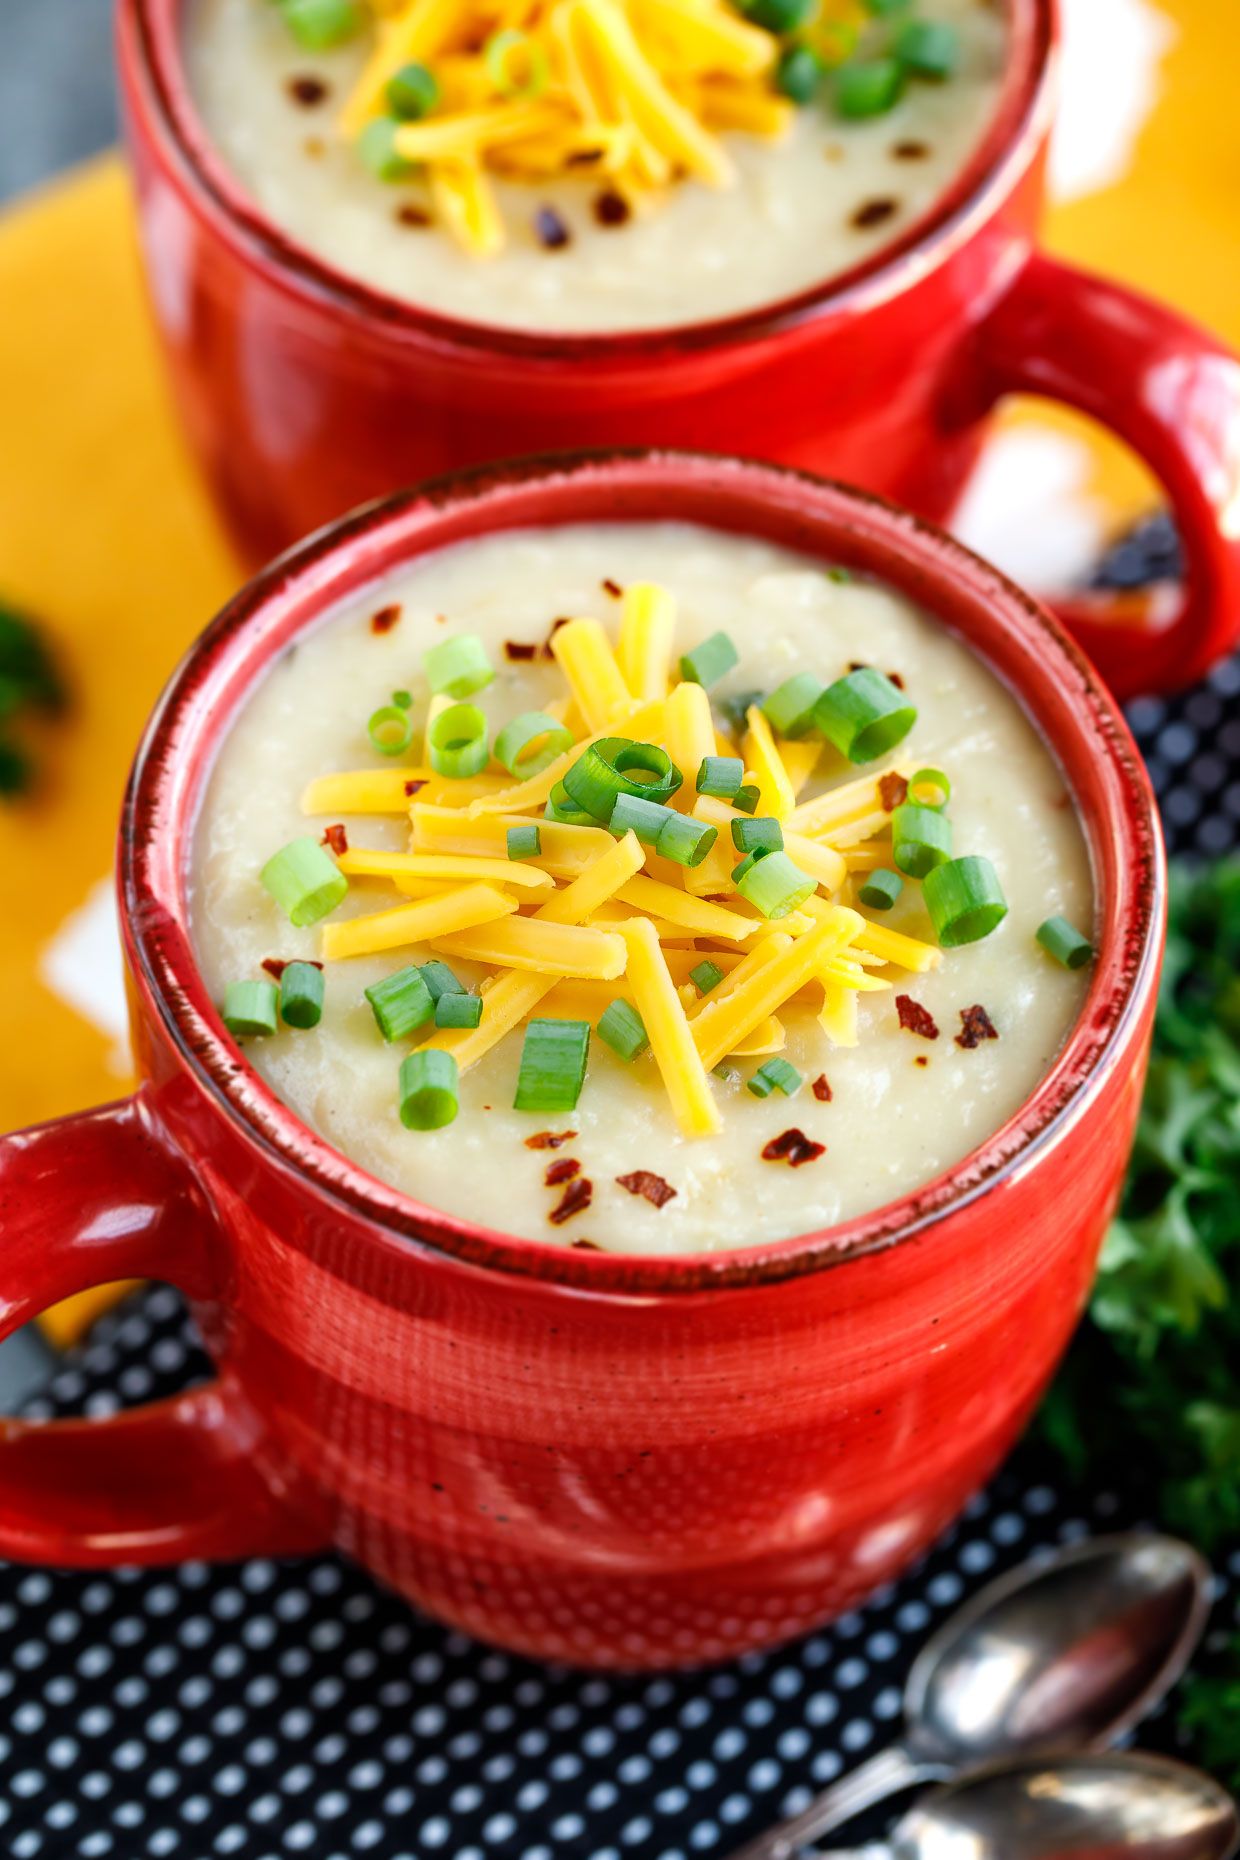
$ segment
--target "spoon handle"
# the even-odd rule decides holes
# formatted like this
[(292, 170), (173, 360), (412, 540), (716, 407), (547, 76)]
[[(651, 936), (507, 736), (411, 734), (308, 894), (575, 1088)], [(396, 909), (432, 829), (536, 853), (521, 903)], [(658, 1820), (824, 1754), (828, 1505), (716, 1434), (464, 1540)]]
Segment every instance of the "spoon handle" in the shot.
[(904, 1789), (923, 1782), (943, 1780), (950, 1773), (944, 1765), (921, 1760), (900, 1742), (877, 1754), (816, 1797), (803, 1812), (775, 1826), (730, 1856), (728, 1860), (789, 1860), (821, 1836), (841, 1826), (867, 1808)]

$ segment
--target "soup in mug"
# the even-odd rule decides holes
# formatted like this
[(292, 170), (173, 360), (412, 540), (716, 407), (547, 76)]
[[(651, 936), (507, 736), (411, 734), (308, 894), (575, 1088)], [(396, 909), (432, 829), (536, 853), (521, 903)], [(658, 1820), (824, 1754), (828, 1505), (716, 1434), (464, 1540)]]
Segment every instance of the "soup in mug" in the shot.
[(961, 641), (893, 591), (763, 542), (678, 523), (633, 523), (502, 534), (435, 552), (324, 618), (266, 672), (224, 739), (200, 812), (189, 889), (196, 948), (206, 979), (250, 1063), (305, 1122), (364, 1168), (424, 1204), (513, 1236), (643, 1254), (692, 1253), (779, 1241), (877, 1210), (950, 1169), (1020, 1110), (1065, 1043), (1086, 988), (1094, 907), (1086, 845), (1060, 768), (1012, 696)]

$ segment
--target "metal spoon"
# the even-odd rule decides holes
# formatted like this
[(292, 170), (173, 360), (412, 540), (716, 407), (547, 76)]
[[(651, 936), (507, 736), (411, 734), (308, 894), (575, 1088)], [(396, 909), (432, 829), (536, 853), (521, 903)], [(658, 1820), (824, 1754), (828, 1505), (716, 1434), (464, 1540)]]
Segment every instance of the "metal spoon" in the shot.
[(1233, 1800), (1207, 1776), (1175, 1762), (1138, 1753), (1030, 1758), (974, 1773), (933, 1792), (898, 1823), (889, 1843), (848, 1853), (818, 1854), (815, 1860), (1229, 1860), (1240, 1838), (1240, 1820)]
[(1172, 1538), (1136, 1533), (1086, 1541), (1040, 1562), (1028, 1563), (983, 1589), (928, 1641), (911, 1669), (905, 1692), (905, 1736), (818, 1796), (808, 1808), (737, 1851), (731, 1860), (783, 1860), (888, 1796), (921, 1782), (946, 1780), (980, 1764), (1052, 1749), (1105, 1749), (1147, 1713), (1179, 1677), (1204, 1628), (1208, 1610), (1209, 1567), (1190, 1546)]

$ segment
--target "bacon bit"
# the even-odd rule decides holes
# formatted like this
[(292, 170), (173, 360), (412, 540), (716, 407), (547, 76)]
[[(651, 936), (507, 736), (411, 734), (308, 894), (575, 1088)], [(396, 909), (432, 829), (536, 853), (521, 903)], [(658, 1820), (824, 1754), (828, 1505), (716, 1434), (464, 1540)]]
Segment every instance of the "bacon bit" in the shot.
[(560, 1202), (550, 1213), (548, 1217), (552, 1224), (560, 1225), (591, 1205), (593, 1194), (593, 1184), (588, 1178), (580, 1177), (567, 1184)]
[(851, 225), (857, 229), (868, 229), (883, 223), (898, 211), (899, 203), (895, 198), (876, 198), (862, 204), (851, 217)]
[(601, 1252), (607, 1250), (586, 1237), (576, 1237), (569, 1243), (573, 1248)]
[(320, 843), (328, 848), (338, 857), (348, 852), (348, 842), (346, 829), (343, 824), (338, 823), (326, 827)]
[(901, 1028), (907, 1030), (928, 1040), (936, 1040), (939, 1036), (939, 1030), (931, 1014), (920, 1004), (906, 994), (896, 996), (895, 1000)]
[(888, 680), (900, 690), (905, 690), (905, 685), (902, 675), (894, 671), (887, 674)]
[(884, 810), (890, 813), (905, 801), (908, 793), (908, 781), (897, 772), (893, 771), (881, 777), (878, 785), (881, 804)]
[(814, 1081), (812, 1087), (813, 1095), (818, 1101), (828, 1103), (832, 1101), (833, 1097), (832, 1089), (824, 1073)]
[(414, 780), (408, 780), (403, 784), (405, 793), (407, 797), (413, 797), (427, 784), (425, 779), (418, 779)]
[(514, 662), (533, 660), (538, 650), (537, 644), (507, 640), (504, 643), (505, 656), (508, 660)]
[(556, 617), (552, 622), (548, 637), (542, 648), (542, 656), (546, 659), (552, 659), (554, 655), (551, 648), (551, 640), (559, 629), (569, 623), (569, 616)]
[(555, 209), (549, 206), (542, 206), (535, 215), (535, 231), (540, 244), (547, 250), (562, 250), (571, 243), (571, 234), (564, 221)]
[(395, 217), (398, 223), (409, 228), (424, 229), (433, 225), (433, 217), (428, 210), (416, 204), (407, 202), (396, 208)]
[(578, 1133), (574, 1131), (559, 1133), (545, 1131), (524, 1139), (525, 1147), (533, 1150), (558, 1149), (576, 1138)]
[(813, 1160), (825, 1153), (826, 1146), (811, 1140), (798, 1128), (792, 1127), (766, 1144), (761, 1153), (763, 1160), (774, 1161), (785, 1160), (795, 1169)]
[(569, 153), (565, 159), (565, 165), (569, 167), (586, 167), (593, 166), (603, 159), (605, 152), (602, 148), (576, 150)]
[(893, 147), (891, 152), (894, 159), (905, 161), (915, 161), (927, 158), (931, 152), (929, 145), (924, 142), (915, 140), (906, 140), (896, 143)]
[(325, 81), (313, 74), (291, 76), (288, 80), (286, 88), (291, 100), (300, 106), (306, 108), (314, 107), (322, 103), (329, 94), (329, 87)]
[(271, 958), (264, 959), (261, 965), (263, 969), (269, 973), (275, 981), (279, 981), (290, 962), (303, 961), (322, 972), (324, 966), (322, 962), (306, 958), (299, 958), (283, 959)]
[(387, 634), (399, 621), (402, 614), (402, 607), (400, 603), (393, 603), (380, 609), (371, 616), (370, 624), (372, 632), (376, 634)]
[(617, 191), (609, 189), (598, 195), (593, 204), (594, 217), (599, 225), (606, 227), (613, 227), (625, 224), (631, 216), (632, 209), (624, 196)]
[(657, 1174), (642, 1169), (615, 1178), (618, 1184), (635, 1196), (644, 1196), (657, 1210), (677, 1195), (677, 1191)]
[(870, 669), (868, 662), (853, 661), (849, 663), (848, 669), (850, 673), (859, 671), (865, 669)]
[(998, 1040), (998, 1032), (984, 1007), (979, 1004), (960, 1010), (962, 1032), (954, 1037), (957, 1047), (971, 1051), (985, 1040)]
[(601, 585), (604, 590), (615, 599), (623, 598), (623, 586), (611, 578), (603, 578)]
[(575, 1158), (563, 1158), (547, 1166), (544, 1178), (546, 1186), (555, 1186), (572, 1178), (580, 1173), (581, 1165)]
[(923, 1068), (928, 1067), (929, 1061), (928, 1057), (924, 1055), (918, 1055), (914, 1061), (915, 1065)]

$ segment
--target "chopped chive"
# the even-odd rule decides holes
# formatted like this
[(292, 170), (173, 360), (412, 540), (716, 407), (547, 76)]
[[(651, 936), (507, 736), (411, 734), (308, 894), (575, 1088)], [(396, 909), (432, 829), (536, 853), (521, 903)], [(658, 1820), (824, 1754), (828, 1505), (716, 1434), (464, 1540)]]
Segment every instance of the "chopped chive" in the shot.
[(274, 982), (264, 981), (234, 981), (227, 985), (221, 1018), (229, 1032), (238, 1037), (275, 1034), (277, 1027), (278, 992)]
[(465, 986), (447, 965), (437, 960), (433, 960), (419, 966), (422, 978), (433, 1001), (437, 1002), (444, 993), (466, 993)]
[(897, 58), (883, 58), (872, 60), (851, 60), (840, 67), (835, 75), (834, 98), (837, 112), (847, 120), (859, 120), (884, 114), (892, 109), (899, 100), (905, 84), (905, 67)]
[(369, 719), (367, 729), (372, 746), (378, 752), (387, 756), (399, 755), (407, 749), (412, 739), (413, 729), (407, 710), (394, 704), (376, 710)]
[(862, 0), (865, 9), (872, 14), (885, 18), (891, 18), (909, 10), (914, 0)]
[(970, 855), (935, 866), (926, 876), (923, 883), (923, 896), (940, 945), (945, 948), (954, 948), (977, 941), (991, 933), (1007, 914), (1008, 907), (999, 881), (991, 861), (983, 856)]
[(942, 811), (948, 804), (953, 789), (947, 776), (937, 769), (925, 768), (917, 771), (908, 782), (907, 799), (919, 805)]
[(513, 719), (496, 736), (493, 747), (494, 756), (516, 780), (526, 780), (541, 772), (573, 745), (573, 734), (554, 718), (543, 712), (530, 712)]
[(789, 1061), (778, 1057), (765, 1062), (748, 1081), (748, 1089), (754, 1096), (765, 1098), (777, 1089), (790, 1098), (796, 1094), (802, 1083), (802, 1075)]
[(590, 1022), (539, 1018), (528, 1021), (521, 1057), (514, 1109), (553, 1114), (571, 1111), (576, 1106), (585, 1077), (590, 1039)]
[(871, 909), (886, 911), (892, 908), (901, 894), (904, 881), (898, 873), (883, 867), (872, 872), (860, 887), (858, 893), (859, 902)]
[(743, 761), (738, 757), (705, 756), (701, 762), (696, 781), (696, 791), (701, 794), (730, 801), (743, 784), (744, 770)]
[(465, 779), (481, 773), (489, 761), (486, 717), (481, 709), (469, 703), (456, 703), (435, 715), (429, 729), (429, 758), (434, 772), (450, 779)]
[(279, 991), (280, 1016), (286, 1024), (297, 1029), (308, 1029), (317, 1025), (321, 1019), (324, 997), (324, 977), (320, 968), (309, 962), (295, 961), (287, 964), (281, 975)]
[(301, 928), (314, 924), (337, 907), (347, 894), (348, 880), (322, 846), (311, 837), (299, 837), (284, 846), (265, 864), (260, 873), (260, 881), (295, 926)]
[(398, 183), (408, 179), (414, 172), (415, 165), (400, 154), (395, 145), (395, 137), (401, 125), (393, 117), (381, 116), (368, 121), (358, 138), (356, 146), (360, 159), (376, 178), (387, 183)]
[(566, 771), (562, 783), (575, 805), (591, 814), (598, 821), (609, 821), (617, 798), (622, 795), (634, 796), (648, 802), (664, 802), (680, 789), (684, 778), (663, 749), (654, 744), (628, 741), (622, 738), (604, 738), (588, 746)]
[[(517, 100), (529, 100), (540, 96), (547, 87), (550, 75), (546, 55), (541, 46), (524, 32), (511, 28), (496, 33), (488, 40), (484, 50), (486, 70), (493, 86), (502, 96)], [(525, 79), (515, 78), (510, 68), (512, 54), (519, 51), (525, 52), (527, 69)]]
[(387, 105), (394, 116), (402, 121), (416, 121), (428, 114), (439, 100), (439, 85), (432, 72), (422, 64), (412, 62), (404, 65), (388, 80), (384, 94)]
[(459, 1070), (453, 1055), (439, 1048), (426, 1048), (407, 1055), (401, 1064), (399, 1076), (399, 1112), (402, 1124), (408, 1129), (425, 1130), (439, 1128), (451, 1123), (458, 1114)]
[(814, 709), (826, 688), (822, 681), (811, 673), (799, 673), (785, 681), (766, 699), (761, 708), (773, 729), (786, 738), (795, 739), (804, 735), (814, 726)]
[(738, 852), (743, 855), (756, 850), (770, 852), (782, 850), (784, 845), (782, 828), (778, 820), (772, 817), (734, 818), (730, 824), (733, 842)]
[(780, 35), (788, 33), (805, 23), (815, 9), (814, 0), (745, 0), (742, 9), (748, 19), (758, 26), (769, 32)]
[(436, 999), (434, 1016), (436, 1028), (453, 1028), (474, 1029), (480, 1024), (483, 1004), (480, 996), (466, 992), (445, 992)]
[(737, 887), (743, 897), (768, 920), (779, 920), (795, 909), (817, 890), (817, 882), (795, 865), (784, 851), (773, 851), (762, 857), (736, 881)]
[(750, 815), (754, 814), (760, 799), (760, 791), (757, 786), (747, 784), (738, 789), (732, 799), (733, 806), (739, 811)]
[(826, 73), (826, 65), (813, 49), (805, 44), (787, 47), (781, 56), (776, 71), (775, 80), (777, 89), (798, 105), (805, 105), (812, 101)]
[(719, 1064), (712, 1068), (712, 1075), (726, 1083), (733, 1083), (738, 1081), (741, 1076), (737, 1068), (721, 1061)]
[(906, 801), (894, 809), (892, 816), (892, 840), (893, 862), (900, 872), (923, 881), (933, 868), (950, 860), (952, 855), (953, 833), (951, 820), (937, 809)]
[(890, 750), (907, 735), (916, 720), (917, 710), (886, 676), (867, 667), (850, 673), (830, 686), (818, 700), (813, 714), (816, 727), (853, 763), (869, 762)]
[(393, 704), (403, 710), (411, 709), (413, 702), (412, 694), (407, 690), (401, 690), (392, 692), (392, 700)]
[(696, 683), (709, 688), (725, 676), (739, 661), (739, 655), (730, 637), (724, 631), (717, 631), (689, 652), (681, 656), (679, 663), (680, 676), (683, 681)]
[(750, 851), (732, 868), (731, 874), (732, 882), (739, 887), (740, 882), (762, 858), (768, 856), (768, 848), (756, 847)]
[(433, 694), (447, 696), (455, 700), (467, 698), (487, 686), (495, 676), (484, 644), (477, 635), (462, 635), (444, 641), (426, 650), (422, 656), (423, 667)]
[(618, 838), (632, 830), (643, 843), (656, 847), (660, 836), (668, 822), (679, 817), (669, 807), (621, 792), (616, 798), (608, 825), (611, 832)]
[(1080, 969), (1093, 958), (1094, 951), (1092, 943), (1060, 914), (1044, 920), (1036, 932), (1036, 939), (1058, 963), (1070, 970)]
[(710, 960), (705, 960), (690, 971), (690, 979), (695, 985), (702, 996), (708, 993), (724, 980), (724, 971)]
[(955, 28), (949, 21), (910, 20), (901, 27), (894, 44), (895, 55), (906, 68), (920, 77), (941, 81), (951, 76), (959, 61), (961, 40)]
[(511, 861), (525, 860), (539, 856), (541, 852), (541, 836), (537, 822), (529, 822), (507, 828), (506, 836), (507, 857)]
[(689, 816), (670, 810), (655, 843), (655, 850), (658, 855), (680, 866), (692, 869), (701, 864), (714, 845), (718, 836), (718, 828), (712, 824), (698, 821)]
[(281, 13), (292, 34), (305, 49), (315, 51), (330, 49), (354, 36), (361, 29), (362, 17), (353, 0), (281, 0)]
[(563, 782), (559, 781), (554, 786), (544, 808), (544, 818), (555, 823), (596, 827), (600, 824), (596, 817), (575, 805), (565, 788)]
[(423, 975), (416, 965), (410, 965), (363, 990), (384, 1040), (389, 1043), (407, 1036), (433, 1017), (434, 1001)]
[(630, 1063), (648, 1047), (649, 1041), (644, 1022), (635, 1008), (623, 998), (617, 998), (610, 1003), (597, 1024), (597, 1034), (625, 1063)]

